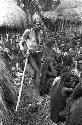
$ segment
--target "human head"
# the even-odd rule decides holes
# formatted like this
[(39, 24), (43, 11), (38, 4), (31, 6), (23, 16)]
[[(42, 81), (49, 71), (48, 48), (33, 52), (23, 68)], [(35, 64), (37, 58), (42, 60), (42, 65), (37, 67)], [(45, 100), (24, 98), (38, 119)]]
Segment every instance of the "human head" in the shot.
[(26, 29), (23, 34), (21, 38), (21, 39), (25, 40), (28, 39), (28, 38), (30, 34), (30, 29)]
[(41, 20), (39, 15), (37, 11), (32, 17), (33, 23), (37, 25), (41, 23)]

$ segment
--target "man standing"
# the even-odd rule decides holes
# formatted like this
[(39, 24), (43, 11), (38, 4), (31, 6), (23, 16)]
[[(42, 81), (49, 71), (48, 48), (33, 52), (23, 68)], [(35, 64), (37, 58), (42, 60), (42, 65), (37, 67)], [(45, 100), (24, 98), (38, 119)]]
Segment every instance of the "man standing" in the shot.
[(38, 94), (39, 94), (39, 89), (40, 75), (41, 61), (41, 53), (36, 42), (35, 33), (33, 29), (32, 28), (30, 29), (26, 29), (22, 36), (21, 40), (19, 44), (20, 48), (22, 51), (25, 57), (24, 49), (25, 50), (26, 48), (28, 52), (29, 50), (29, 58), (28, 56), (29, 60), (28, 59), (29, 63), (33, 69), (35, 73), (34, 78), (34, 82), (35, 88)]

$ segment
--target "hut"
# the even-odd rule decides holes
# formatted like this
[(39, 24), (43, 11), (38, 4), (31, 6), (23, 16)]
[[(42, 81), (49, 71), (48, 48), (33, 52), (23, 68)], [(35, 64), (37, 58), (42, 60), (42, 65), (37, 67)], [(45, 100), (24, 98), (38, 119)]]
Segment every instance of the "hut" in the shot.
[(68, 24), (67, 24), (68, 22), (71, 26), (73, 24), (74, 26), (74, 23), (76, 28), (79, 23), (79, 27), (82, 21), (82, 0), (60, 0), (61, 2), (56, 8), (55, 7), (53, 11), (49, 11), (41, 12), (41, 14), (43, 22), (45, 22), (45, 24), (47, 24), (49, 20), (51, 23), (47, 25), (50, 25), (52, 22), (54, 28), (56, 25), (60, 28), (58, 28), (59, 30), (64, 27), (66, 27), (67, 29)]
[[(65, 0), (62, 0), (61, 4), (58, 5), (56, 9), (56, 10), (58, 14), (58, 19), (57, 17), (58, 23), (58, 31), (60, 32), (64, 32), (65, 34), (65, 39), (67, 39), (71, 40), (71, 41), (79, 35), (81, 37), (77, 37), (81, 39), (77, 39), (80, 40), (80, 44), (82, 40), (82, 39), (81, 35), (82, 37), (82, 1), (80, 0), (73, 0), (75, 1), (69, 0), (69, 1), (67, 0), (65, 3)], [(66, 43), (67, 40), (65, 40)]]
[(1, 11), (0, 16), (0, 27), (5, 27), (13, 29), (17, 28), (18, 29), (19, 28), (20, 29), (24, 28), (22, 29), (26, 28), (26, 16), (23, 10), (17, 5), (16, 6), (16, 2), (13, 0), (1, 0), (0, 3), (0, 13)]
[[(41, 13), (42, 21), (43, 19), (44, 24), (46, 24), (47, 28), (54, 32), (55, 32), (56, 36), (57, 38), (58, 36), (58, 42), (61, 43), (63, 42), (66, 43), (70, 41), (71, 44), (72, 42), (75, 46), (77, 42), (80, 42), (80, 46), (82, 46), (82, 0), (66, 0), (66, 3), (65, 0), (61, 0), (61, 2), (53, 11), (49, 11), (48, 13), (48, 11), (44, 12)], [(59, 42), (60, 41), (62, 42)]]
[(80, 6), (82, 6), (82, 0), (60, 0), (60, 4), (61, 3), (57, 8), (57, 10), (68, 8), (72, 8)]
[(4, 39), (9, 37), (7, 37), (8, 35), (9, 34), (18, 33), (22, 33), (26, 27), (27, 21), (25, 12), (17, 5), (15, 0), (0, 0), (0, 13), (1, 11), (0, 16), (0, 39)]

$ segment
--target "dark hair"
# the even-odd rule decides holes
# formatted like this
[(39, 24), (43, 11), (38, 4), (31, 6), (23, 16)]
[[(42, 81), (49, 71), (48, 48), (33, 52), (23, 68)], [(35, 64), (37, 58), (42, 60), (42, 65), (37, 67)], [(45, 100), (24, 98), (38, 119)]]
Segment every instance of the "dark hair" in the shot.
[(66, 55), (63, 59), (64, 66), (71, 66), (71, 65), (73, 62), (72, 57), (68, 55)]
[(81, 71), (80, 78), (82, 78), (82, 73)]

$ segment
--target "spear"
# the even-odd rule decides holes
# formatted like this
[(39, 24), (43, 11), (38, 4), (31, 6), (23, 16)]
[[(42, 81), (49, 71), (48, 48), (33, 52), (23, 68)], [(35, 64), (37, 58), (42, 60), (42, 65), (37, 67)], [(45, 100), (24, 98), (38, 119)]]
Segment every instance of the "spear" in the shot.
[[(20, 91), (19, 89), (19, 94), (17, 102), (16, 109), (15, 111), (17, 111), (19, 106), (21, 96), (23, 85), (25, 73), (28, 61), (28, 57), (27, 57), (25, 61), (25, 65), (22, 77)], [(30, 56), (29, 55), (29, 50), (27, 50), (27, 56)]]

